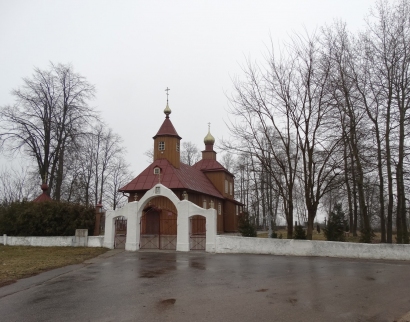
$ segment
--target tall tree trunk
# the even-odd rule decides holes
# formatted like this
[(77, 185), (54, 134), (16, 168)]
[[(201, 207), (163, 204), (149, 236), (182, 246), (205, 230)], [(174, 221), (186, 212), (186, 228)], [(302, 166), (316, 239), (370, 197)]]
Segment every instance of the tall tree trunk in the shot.
[(405, 112), (403, 108), (399, 108), (400, 113), (399, 130), (399, 149), (398, 162), (396, 168), (397, 195), (397, 211), (396, 216), (397, 238), (397, 243), (402, 244), (402, 243), (409, 244), (409, 238), (407, 229), (406, 216), (405, 198), (404, 175), (403, 167), (404, 153), (404, 132)]
[(352, 194), (350, 184), (349, 173), (348, 168), (349, 170), (348, 161), (347, 150), (348, 140), (345, 135), (345, 132), (344, 134), (344, 164), (345, 172), (344, 170), (345, 183), (347, 194), (348, 201), (349, 215), (349, 229), (353, 234), (354, 230), (355, 232), (354, 227), (353, 208), (352, 203)]
[(383, 167), (382, 156), (382, 151), (380, 135), (379, 130), (377, 123), (375, 125), (376, 132), (377, 148), (378, 171), (379, 173), (379, 192), (380, 214), (381, 236), (381, 241), (382, 243), (386, 243), (386, 233), (385, 216), (384, 189)]

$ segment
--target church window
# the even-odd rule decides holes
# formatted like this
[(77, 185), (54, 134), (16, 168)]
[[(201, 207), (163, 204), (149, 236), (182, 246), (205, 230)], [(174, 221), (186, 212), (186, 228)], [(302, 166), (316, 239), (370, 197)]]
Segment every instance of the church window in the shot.
[(228, 180), (225, 179), (225, 193), (228, 193)]
[(221, 215), (221, 203), (218, 203), (218, 215)]
[(233, 186), (231, 181), (229, 184), (229, 191), (230, 195), (233, 195)]
[(156, 167), (154, 169), (154, 174), (156, 175), (160, 174), (160, 168)]
[(165, 149), (165, 142), (164, 141), (160, 141), (159, 144), (159, 149), (160, 151), (164, 151)]
[(207, 207), (207, 202), (205, 199), (203, 202), (203, 208), (206, 209)]
[(210, 202), (210, 208), (214, 209), (214, 202), (212, 199)]
[(180, 143), (176, 143), (176, 151), (179, 152), (180, 152)]
[(238, 215), (238, 208), (239, 208), (237, 204), (236, 206), (236, 215)]

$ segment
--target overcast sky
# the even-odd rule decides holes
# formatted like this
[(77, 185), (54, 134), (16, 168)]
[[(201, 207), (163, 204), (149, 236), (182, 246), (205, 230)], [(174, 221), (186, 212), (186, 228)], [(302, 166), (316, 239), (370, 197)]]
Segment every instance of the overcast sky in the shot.
[(204, 147), (203, 139), (207, 133), (207, 123), (211, 121), (211, 132), (218, 142), (222, 137), (227, 138), (229, 134), (224, 123), (227, 119), (228, 97), (232, 91), (232, 78), (242, 76), (241, 67), (247, 59), (258, 60), (264, 54), (271, 37), (274, 44), (279, 44), (288, 38), (292, 33), (307, 30), (311, 32), (338, 19), (346, 21), (350, 30), (355, 31), (362, 28), (364, 24), (363, 18), (374, 4), (375, 0), (312, 0), (260, 1), (256, 0), (212, 1), (154, 1), (101, 1), (72, 1), (0, 0), (0, 107), (14, 102), (9, 91), (22, 85), (22, 78), (30, 76), (34, 67), (47, 69), (50, 63), (71, 63), (76, 72), (86, 77), (97, 89), (96, 98), (91, 103), (101, 114), (108, 125), (123, 138), (127, 153), (126, 157), (135, 176), (148, 165), (143, 153), (152, 147), (154, 137), (163, 121), (166, 102), (165, 88), (170, 87), (169, 103), (172, 110), (171, 119), (179, 135), (186, 141), (194, 142), (201, 151)]

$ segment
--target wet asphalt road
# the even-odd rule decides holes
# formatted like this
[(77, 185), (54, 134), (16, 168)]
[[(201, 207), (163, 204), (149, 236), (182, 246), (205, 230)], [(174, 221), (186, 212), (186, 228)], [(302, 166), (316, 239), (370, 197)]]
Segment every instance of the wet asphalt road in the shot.
[(150, 252), (119, 252), (111, 251), (87, 264), (67, 267), (22, 280), (15, 284), (0, 288), (0, 321), (225, 321), (396, 321), (410, 310), (410, 262), (371, 261), (305, 257), (293, 257), (258, 255), (231, 255), (202, 253)]

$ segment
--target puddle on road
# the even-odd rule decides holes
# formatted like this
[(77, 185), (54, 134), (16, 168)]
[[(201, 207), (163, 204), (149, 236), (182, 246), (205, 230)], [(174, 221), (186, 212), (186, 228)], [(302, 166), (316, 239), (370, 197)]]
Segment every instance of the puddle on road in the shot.
[(168, 299), (160, 301), (160, 304), (163, 305), (167, 306), (175, 304), (176, 300), (177, 299), (170, 298), (172, 299)]
[(157, 307), (160, 311), (165, 310), (167, 310), (173, 307), (176, 301), (176, 299), (172, 298), (169, 299), (161, 300), (157, 303)]
[(206, 270), (205, 265), (202, 264), (197, 262), (191, 262), (189, 263), (189, 267), (190, 267), (202, 270)]
[(34, 298), (29, 302), (32, 304), (37, 304), (43, 302), (49, 301), (51, 298), (48, 296), (41, 296), (39, 297)]
[(294, 298), (289, 298), (287, 301), (290, 303), (294, 306), (295, 306), (298, 300)]
[(177, 269), (174, 267), (170, 267), (166, 268), (154, 269), (148, 270), (144, 270), (141, 272), (139, 277), (142, 278), (153, 278), (161, 276), (171, 271)]

